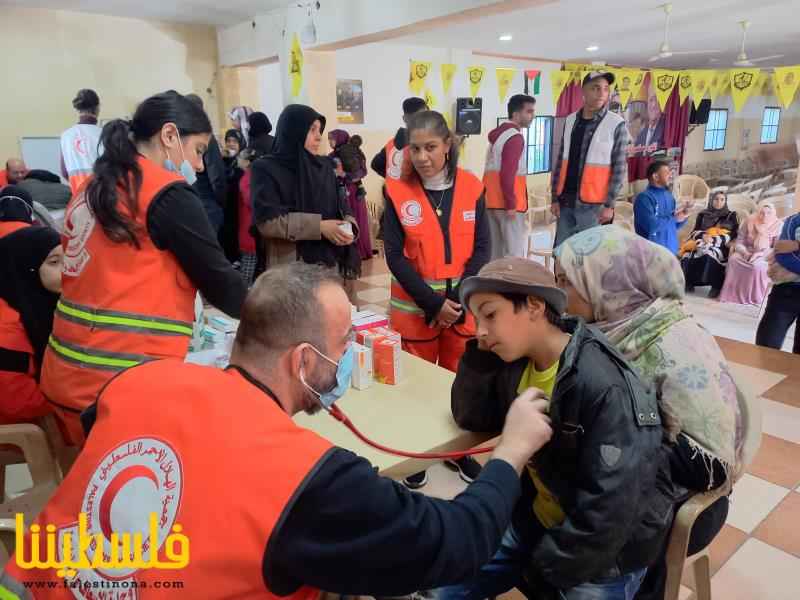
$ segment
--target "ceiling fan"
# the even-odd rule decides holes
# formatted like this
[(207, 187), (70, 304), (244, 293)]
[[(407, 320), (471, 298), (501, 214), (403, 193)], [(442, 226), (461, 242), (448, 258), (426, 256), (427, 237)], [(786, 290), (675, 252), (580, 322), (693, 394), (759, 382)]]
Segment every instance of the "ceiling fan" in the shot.
[(782, 58), (783, 54), (772, 55), (753, 59), (749, 59), (746, 53), (745, 49), (746, 33), (751, 23), (748, 20), (738, 21), (742, 29), (742, 35), (740, 51), (733, 66), (738, 67), (753, 67), (757, 63)]
[(658, 54), (649, 58), (648, 62), (655, 62), (660, 60), (669, 58), (675, 55), (689, 55), (712, 54), (720, 53), (722, 51), (716, 50), (684, 51), (672, 51), (669, 44), (669, 27), (670, 17), (672, 10), (672, 3), (666, 3), (659, 6), (664, 12), (665, 16), (664, 39), (659, 49)]

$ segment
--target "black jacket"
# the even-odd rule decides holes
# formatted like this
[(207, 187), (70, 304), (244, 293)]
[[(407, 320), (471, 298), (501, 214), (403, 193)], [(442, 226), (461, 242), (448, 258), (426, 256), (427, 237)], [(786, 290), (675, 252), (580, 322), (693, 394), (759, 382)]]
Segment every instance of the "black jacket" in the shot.
[[(558, 499), (567, 519), (548, 531), (539, 524), (531, 508), (536, 492), (528, 475), (523, 476), (523, 496), (516, 506), (513, 522), (516, 530), (530, 540), (533, 551), (523, 577), (530, 583), (543, 581), (558, 589), (568, 589), (585, 582), (629, 572), (648, 566), (656, 557), (670, 529), (674, 494), (669, 476), (660, 417), (654, 391), (648, 388), (601, 333), (578, 319), (565, 320), (564, 330), (573, 335), (562, 355), (550, 405), (554, 438), (532, 459), (543, 482)], [(529, 359), (525, 358), (508, 364), (492, 353), (478, 349), (476, 340), (471, 340), (463, 357), (452, 390), (452, 412), (457, 423), (468, 431), (499, 432)]]
[(214, 203), (220, 207), (224, 206), (227, 189), (227, 172), (220, 148), (214, 136), (212, 135), (206, 152), (203, 157), (204, 168), (202, 172), (197, 173), (197, 179), (193, 186), (205, 205)]

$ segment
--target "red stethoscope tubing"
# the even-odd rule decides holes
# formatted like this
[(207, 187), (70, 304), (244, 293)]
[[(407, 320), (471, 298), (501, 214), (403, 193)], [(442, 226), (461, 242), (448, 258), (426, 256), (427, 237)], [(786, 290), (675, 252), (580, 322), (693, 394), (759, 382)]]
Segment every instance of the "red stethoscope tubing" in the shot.
[(382, 452), (404, 457), (418, 459), (459, 459), (464, 457), (492, 452), (496, 448), (493, 446), (476, 448), (457, 452), (423, 453), (410, 452), (394, 449), (383, 445), (373, 441), (364, 435), (352, 422), (338, 406), (334, 405), (327, 409), (330, 415), (343, 424), (358, 438), (368, 445)]

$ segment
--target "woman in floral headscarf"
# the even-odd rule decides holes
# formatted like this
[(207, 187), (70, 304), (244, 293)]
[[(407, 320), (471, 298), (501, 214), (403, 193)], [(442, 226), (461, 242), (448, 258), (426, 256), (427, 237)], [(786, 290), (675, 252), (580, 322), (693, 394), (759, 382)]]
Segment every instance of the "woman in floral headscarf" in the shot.
[[(599, 328), (642, 375), (656, 385), (665, 428), (670, 439), (670, 464), (673, 482), (692, 491), (707, 491), (723, 485), (733, 474), (740, 457), (741, 428), (737, 397), (739, 392), (722, 353), (713, 337), (683, 307), (685, 281), (679, 261), (667, 250), (615, 225), (591, 228), (574, 236), (557, 248), (557, 280), (568, 295), (568, 312), (578, 313)], [(690, 551), (698, 551), (710, 543), (723, 525), (728, 509), (728, 498), (723, 497), (702, 514), (692, 532)], [(666, 570), (663, 562), (651, 568), (638, 598), (662, 598)]]

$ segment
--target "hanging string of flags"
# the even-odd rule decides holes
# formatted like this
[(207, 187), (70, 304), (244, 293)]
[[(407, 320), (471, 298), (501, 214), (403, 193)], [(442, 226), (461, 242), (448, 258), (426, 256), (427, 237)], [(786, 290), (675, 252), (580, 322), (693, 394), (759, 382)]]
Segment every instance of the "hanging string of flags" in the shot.
[[(621, 105), (625, 108), (631, 99), (638, 97), (646, 75), (650, 73), (652, 87), (663, 111), (674, 88), (678, 86), (679, 98), (682, 105), (690, 96), (696, 108), (706, 95), (713, 101), (723, 95), (731, 95), (735, 111), (739, 113), (752, 95), (775, 95), (786, 109), (795, 100), (800, 82), (800, 65), (773, 68), (773, 72), (755, 68), (742, 68), (719, 70), (684, 70), (680, 71), (657, 69), (647, 71), (640, 69), (602, 67), (615, 75), (614, 89), (618, 91)], [(580, 83), (590, 70), (597, 70), (597, 66), (574, 63), (564, 63), (562, 71), (552, 71), (550, 75), (554, 102), (557, 102), (567, 85), (574, 82)]]

